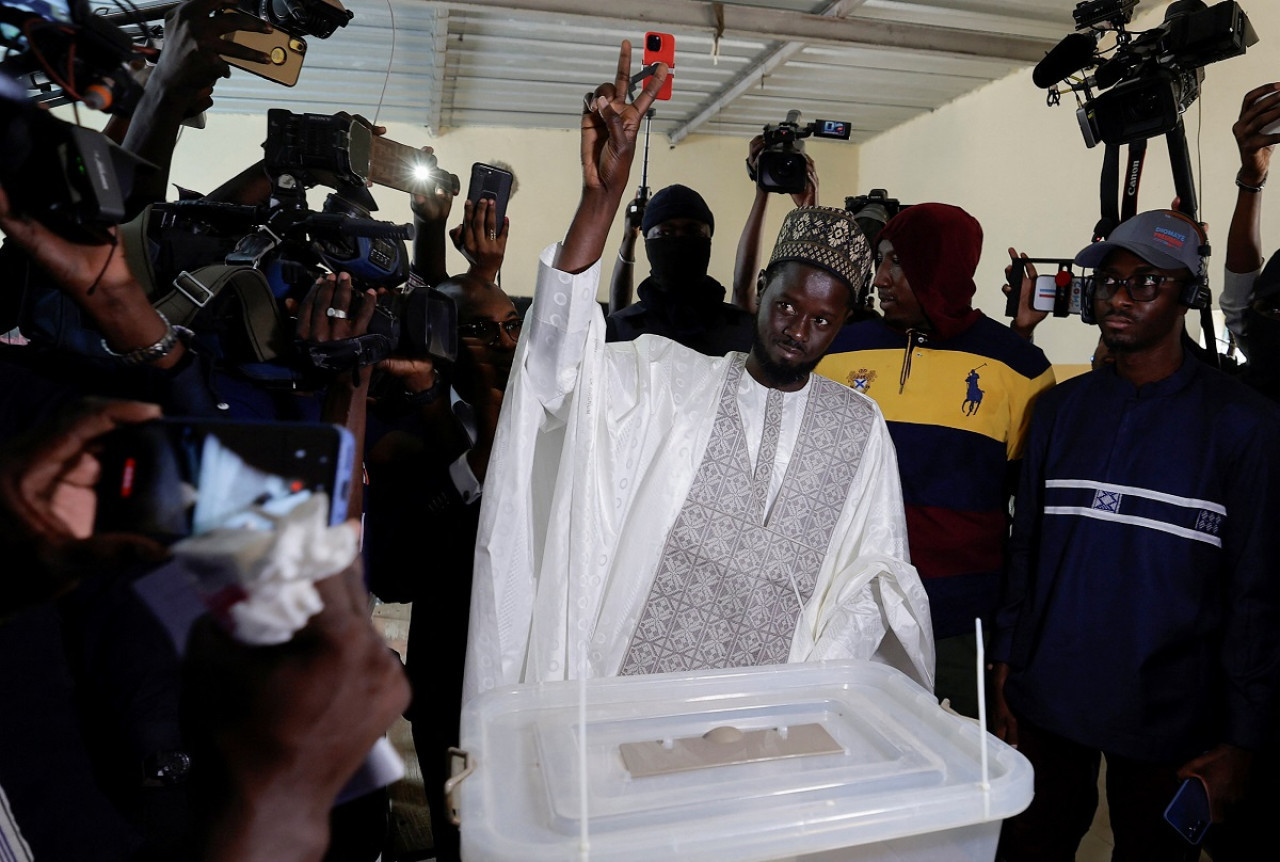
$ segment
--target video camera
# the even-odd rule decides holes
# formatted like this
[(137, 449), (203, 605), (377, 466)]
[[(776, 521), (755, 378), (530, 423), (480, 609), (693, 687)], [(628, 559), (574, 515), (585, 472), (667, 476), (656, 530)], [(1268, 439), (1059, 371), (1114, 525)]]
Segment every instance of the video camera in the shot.
[(332, 35), (337, 28), (346, 26), (354, 15), (337, 0), (239, 0), (238, 6), (242, 11), (255, 16), (277, 28), (297, 36), (313, 36), (324, 39)]
[(853, 214), (855, 220), (867, 238), (873, 254), (878, 258), (877, 239), (879, 233), (888, 221), (910, 205), (902, 205), (898, 199), (889, 197), (886, 189), (872, 189), (867, 195), (846, 196), (844, 209)]
[[(277, 298), (306, 290), (320, 271), (347, 272), (358, 289), (383, 288), (366, 336), (318, 345), (300, 345), (300, 358), (312, 369), (336, 371), (373, 364), (394, 353), (452, 360), (456, 357), (456, 312), (450, 300), (431, 288), (401, 289), (408, 276), (408, 254), (403, 241), (414, 237), (412, 224), (400, 225), (368, 218), (377, 206), (365, 183), (374, 180), (425, 193), (442, 187), (458, 190), (458, 177), (439, 168), (431, 155), (373, 135), (367, 124), (348, 115), (294, 114), (284, 109), (271, 109), (264, 144), (264, 168), (272, 183), (272, 198), (267, 206), (247, 206), (197, 200), (162, 205), (162, 216), (147, 233), (165, 261), (156, 281), (167, 284), (202, 262), (182, 257), (192, 235), (235, 243), (222, 259), (229, 266), (251, 267), (265, 273)], [(305, 189), (322, 183), (333, 188), (320, 213), (310, 210)]]
[(270, 109), (268, 113), (268, 132), (263, 147), (267, 171), (273, 178), (288, 176), (294, 184), (363, 187), (370, 182), (419, 195), (445, 194), (456, 196), (460, 190), (460, 180), (456, 175), (440, 168), (434, 155), (373, 134), (371, 126), (361, 118), (342, 113), (332, 115), (298, 114), (282, 109)]
[(110, 241), (110, 230), (124, 218), (137, 169), (151, 165), (126, 151), (96, 131), (67, 123), (29, 102), (16, 102), (0, 98), (0, 184), (8, 195), (13, 211), (32, 217), (62, 237), (81, 244), (102, 244)]
[[(1095, 69), (1094, 73), (1066, 86), (1084, 97), (1077, 116), (1087, 146), (1127, 144), (1169, 133), (1178, 128), (1180, 117), (1199, 95), (1204, 66), (1242, 54), (1259, 40), (1248, 18), (1236, 0), (1225, 0), (1209, 8), (1202, 0), (1178, 0), (1170, 5), (1159, 28), (1135, 34), (1125, 29), (1139, 0), (1088, 0), (1078, 3), (1073, 13), (1078, 32), (1067, 36), (1033, 69), (1033, 80), (1037, 86), (1051, 90), (1050, 103), (1056, 102), (1061, 83), (1087, 69)], [(1098, 47), (1099, 39), (1109, 30), (1115, 33), (1115, 50), (1108, 58)], [(1094, 96), (1094, 90), (1107, 92)]]
[(797, 194), (804, 191), (807, 179), (807, 165), (804, 155), (803, 138), (811, 136), (841, 140), (849, 140), (851, 127), (847, 121), (816, 120), (804, 126), (800, 125), (801, 111), (792, 109), (782, 123), (764, 126), (764, 147), (758, 156), (755, 173), (752, 177), (760, 188), (767, 192)]
[(15, 211), (34, 218), (64, 238), (80, 243), (104, 243), (110, 240), (110, 229), (124, 217), (137, 170), (152, 167), (94, 131), (61, 121), (31, 102), (17, 79), (24, 76), (32, 87), (47, 81), (60, 85), (68, 98), (81, 99), (89, 106), (128, 115), (142, 92), (124, 66), (134, 55), (134, 44), (123, 31), (90, 11), (87, 0), (54, 3), (33, 1), (0, 4), (0, 44), (6, 51), (0, 70), (0, 170), (0, 180)]
[(0, 5), (0, 46), (7, 50), (0, 65), (0, 73), (18, 79), (28, 75), (30, 88), (58, 85), (68, 100), (82, 101), (91, 108), (127, 116), (131, 114), (143, 90), (128, 72), (126, 65), (135, 56), (135, 44), (124, 31), (91, 10), (87, 0), (67, 0), (63, 2), (43, 2), (39, 0), (7, 1)]

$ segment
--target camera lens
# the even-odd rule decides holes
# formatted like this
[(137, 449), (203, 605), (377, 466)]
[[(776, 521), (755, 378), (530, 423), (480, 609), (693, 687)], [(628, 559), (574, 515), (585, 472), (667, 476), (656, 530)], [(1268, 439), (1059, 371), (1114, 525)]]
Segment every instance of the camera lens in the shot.
[(662, 48), (662, 39), (660, 35), (656, 34), (648, 34), (646, 45), (647, 50), (654, 52), (660, 51)]

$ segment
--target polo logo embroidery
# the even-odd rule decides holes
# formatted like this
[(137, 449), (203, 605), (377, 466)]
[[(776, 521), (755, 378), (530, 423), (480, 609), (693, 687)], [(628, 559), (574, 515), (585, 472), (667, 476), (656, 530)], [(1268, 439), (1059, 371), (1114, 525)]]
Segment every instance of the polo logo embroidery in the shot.
[(1195, 527), (1197, 531), (1213, 535), (1218, 535), (1223, 519), (1223, 515), (1207, 510), (1200, 510)]
[(877, 371), (862, 368), (848, 374), (847, 384), (854, 390), (864, 394), (868, 394), (871, 384), (877, 379)]
[(1102, 489), (1098, 489), (1095, 494), (1091, 509), (1114, 513), (1119, 512), (1123, 495), (1117, 492)]
[(966, 398), (962, 403), (962, 412), (967, 416), (973, 416), (978, 412), (985, 392), (978, 386), (980, 376), (977, 371), (988, 363), (983, 364), (970, 371), (966, 378), (967, 388)]

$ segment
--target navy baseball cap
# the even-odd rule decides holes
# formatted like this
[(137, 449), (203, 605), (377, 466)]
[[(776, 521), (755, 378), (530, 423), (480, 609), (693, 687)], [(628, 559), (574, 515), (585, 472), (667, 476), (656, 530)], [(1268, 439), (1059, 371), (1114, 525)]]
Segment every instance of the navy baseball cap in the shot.
[(1185, 268), (1196, 274), (1202, 269), (1201, 247), (1204, 241), (1198, 226), (1183, 214), (1169, 210), (1158, 210), (1138, 214), (1117, 226), (1106, 240), (1096, 242), (1077, 253), (1074, 264), (1092, 269), (1098, 267), (1109, 253), (1118, 249), (1129, 251), (1157, 268), (1169, 270)]

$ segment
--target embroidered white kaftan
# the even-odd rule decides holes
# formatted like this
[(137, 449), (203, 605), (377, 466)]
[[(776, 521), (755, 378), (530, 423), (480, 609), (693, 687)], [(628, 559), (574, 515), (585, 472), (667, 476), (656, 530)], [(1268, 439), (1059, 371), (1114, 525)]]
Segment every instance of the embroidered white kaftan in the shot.
[[(472, 595), (464, 700), (498, 685), (544, 681), (619, 674), (644, 610), (671, 530), (686, 501), (711, 436), (726, 378), (743, 355), (709, 358), (658, 336), (605, 344), (603, 319), (596, 298), (600, 263), (576, 276), (554, 269), (554, 245), (543, 252), (536, 292), (517, 350), (485, 484)], [(933, 647), (927, 599), (909, 556), (895, 453), (878, 408), (869, 398), (841, 389), (869, 419), (862, 452), (832, 451), (830, 457), (859, 463), (826, 545), (795, 623), (787, 661), (871, 657), (892, 664), (932, 688)], [(784, 418), (772, 477), (785, 475), (805, 407), (814, 378), (800, 392), (784, 394)], [(751, 395), (752, 381), (739, 387), (738, 406), (748, 439), (755, 435), (757, 459), (764, 400)]]

